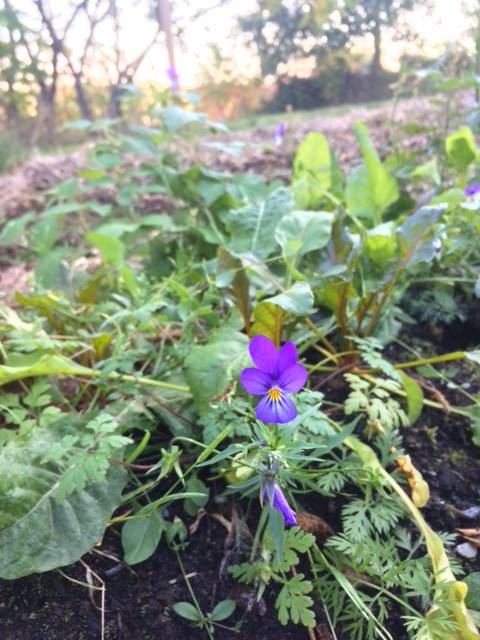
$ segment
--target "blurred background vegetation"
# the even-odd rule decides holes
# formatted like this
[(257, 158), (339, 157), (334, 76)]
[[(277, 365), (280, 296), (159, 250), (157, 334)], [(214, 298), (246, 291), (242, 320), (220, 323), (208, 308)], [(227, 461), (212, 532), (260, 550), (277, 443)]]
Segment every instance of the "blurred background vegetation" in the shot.
[(74, 120), (120, 119), (150, 124), (152, 109), (176, 101), (207, 113), (212, 118), (232, 123), (247, 122), (250, 115), (261, 113), (273, 114), (379, 100), (415, 92), (432, 93), (436, 73), (448, 70), (451, 78), (479, 75), (479, 0), (456, 2), (443, 0), (201, 0), (194, 3), (183, 0), (0, 0), (0, 171), (4, 171), (34, 150), (47, 150), (59, 145), (78, 144), (82, 139), (81, 127), (65, 129), (64, 125)]

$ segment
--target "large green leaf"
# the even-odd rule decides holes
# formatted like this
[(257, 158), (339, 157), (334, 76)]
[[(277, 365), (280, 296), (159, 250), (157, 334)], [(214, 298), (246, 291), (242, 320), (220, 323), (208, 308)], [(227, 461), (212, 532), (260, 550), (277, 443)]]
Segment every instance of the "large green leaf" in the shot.
[(275, 230), (281, 219), (292, 211), (293, 201), (291, 192), (284, 188), (278, 188), (264, 200), (258, 203), (254, 203), (239, 209), (235, 209), (230, 212), (226, 221), (230, 236), (228, 244), (228, 249), (235, 254), (250, 252), (261, 258), (266, 258), (275, 251), (275, 245), (273, 241)]
[(199, 412), (202, 415), (206, 413), (213, 398), (222, 394), (230, 383), (238, 377), (242, 368), (248, 362), (247, 337), (236, 331), (224, 331), (218, 337), (214, 337), (209, 343), (192, 347), (185, 361), (186, 377)]
[(446, 210), (447, 206), (444, 203), (439, 205), (422, 207), (406, 220), (398, 229), (398, 236), (403, 263), (408, 266), (423, 262), (431, 262), (435, 254), (435, 247), (434, 240), (432, 236), (435, 224)]
[(324, 135), (317, 132), (310, 132), (298, 147), (293, 164), (293, 188), (296, 206), (302, 209), (315, 209), (325, 197), (326, 192), (338, 192), (342, 181), (341, 171)]
[(120, 504), (122, 491), (127, 479), (126, 471), (120, 467), (111, 467), (105, 481), (88, 484), (84, 490), (70, 494), (61, 501), (56, 500), (56, 491), (63, 469), (60, 463), (42, 462), (45, 452), (53, 447), (65, 433), (52, 425), (47, 429), (33, 429), (26, 438), (17, 437), (4, 445), (0, 452), (0, 579), (13, 579), (33, 573), (43, 572), (75, 562), (99, 540), (113, 511)]
[(283, 217), (276, 229), (275, 234), (275, 238), (282, 248), (285, 256), (302, 255), (326, 246), (330, 238), (333, 221), (333, 214), (327, 212), (301, 211), (296, 211)]
[(450, 164), (460, 173), (464, 173), (470, 164), (476, 159), (477, 155), (475, 139), (471, 130), (468, 126), (464, 126), (457, 131), (448, 136), (445, 141), (445, 148)]
[(319, 186), (326, 191), (330, 189), (332, 184), (331, 175), (331, 152), (327, 140), (323, 134), (316, 132), (309, 132), (299, 146), (294, 159), (293, 168), (293, 173), (294, 179), (298, 179), (308, 175), (314, 177)]
[(398, 199), (399, 193), (396, 179), (389, 173), (380, 160), (378, 155), (370, 140), (366, 126), (362, 123), (356, 123), (355, 132), (365, 163), (347, 177), (346, 196), (347, 206), (351, 215), (374, 224), (379, 224), (386, 209)]
[(85, 234), (85, 238), (99, 250), (105, 263), (116, 266), (124, 262), (125, 246), (119, 238), (112, 234), (108, 235), (94, 232), (89, 232)]
[(298, 315), (308, 315), (314, 312), (313, 304), (314, 300), (313, 293), (309, 284), (305, 282), (297, 282), (285, 291), (282, 293), (270, 298), (266, 301), (279, 307), (290, 313)]

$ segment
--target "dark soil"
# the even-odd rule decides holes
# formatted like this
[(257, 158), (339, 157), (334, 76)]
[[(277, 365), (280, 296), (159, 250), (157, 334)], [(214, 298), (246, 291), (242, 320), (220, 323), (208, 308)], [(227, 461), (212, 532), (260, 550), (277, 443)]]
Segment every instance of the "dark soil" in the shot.
[[(173, 640), (179, 639), (193, 640), (209, 638), (204, 630), (194, 628), (175, 614), (170, 607), (176, 602), (191, 600), (174, 553), (162, 543), (152, 558), (130, 570), (114, 561), (90, 552), (83, 559), (106, 583), (106, 639), (111, 640)], [(73, 584), (56, 572), (31, 576), (12, 582), (0, 581), (0, 639), (5, 640), (91, 640), (100, 638), (101, 628), (100, 612), (92, 605), (87, 588)], [(258, 640), (265, 640), (278, 637), (284, 640), (306, 639), (306, 630), (295, 626), (283, 627), (275, 620), (273, 593), (256, 605), (255, 593), (235, 583), (226, 575), (219, 575), (224, 555), (225, 528), (213, 519), (204, 517), (196, 534), (191, 536), (187, 550), (182, 555), (184, 567), (196, 595), (204, 611), (210, 611), (218, 600), (229, 597), (238, 601), (234, 621), (244, 620), (240, 632), (216, 630), (215, 638), (219, 640), (251, 638)], [(110, 533), (102, 547), (102, 551), (118, 558), (121, 553), (119, 537)], [(86, 583), (86, 568), (78, 564), (65, 568), (65, 574)], [(100, 596), (96, 591), (95, 602), (100, 605)]]

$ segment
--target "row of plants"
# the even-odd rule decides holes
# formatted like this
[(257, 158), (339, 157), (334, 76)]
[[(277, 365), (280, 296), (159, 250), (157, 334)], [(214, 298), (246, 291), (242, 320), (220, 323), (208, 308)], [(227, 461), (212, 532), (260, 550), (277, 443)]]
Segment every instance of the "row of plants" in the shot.
[[(0, 308), (1, 351), (0, 378), (0, 577), (8, 580), (67, 566), (88, 552), (110, 526), (120, 532), (125, 562), (131, 566), (146, 560), (162, 545), (179, 558), (188, 557), (188, 521), (212, 513), (219, 485), (227, 501), (234, 500), (248, 534), (227, 570), (236, 581), (253, 586), (258, 600), (272, 588), (279, 622), (315, 627), (321, 617), (340, 638), (393, 638), (392, 626), (401, 618), (405, 636), (416, 640), (479, 639), (479, 572), (466, 575), (450, 552), (452, 532), (433, 532), (422, 512), (429, 499), (429, 486), (403, 445), (403, 433), (429, 410), (444, 412), (447, 402), (424, 381), (434, 375), (448, 381), (462, 401), (447, 408), (462, 429), (469, 429), (472, 446), (480, 446), (480, 415), (477, 390), (480, 353), (475, 348), (438, 354), (433, 349), (420, 354), (407, 338), (418, 322), (454, 324), (480, 295), (479, 190), (475, 185), (479, 154), (472, 131), (466, 124), (447, 136), (442, 144), (408, 152), (397, 149), (382, 162), (363, 123), (354, 128), (363, 162), (346, 176), (323, 134), (309, 133), (295, 153), (291, 184), (269, 183), (254, 174), (232, 175), (180, 162), (177, 137), (219, 127), (177, 105), (158, 110), (155, 127), (123, 130), (115, 120), (76, 123), (94, 135), (96, 142), (78, 176), (50, 190), (42, 213), (28, 213), (3, 225), (0, 244), (34, 268), (32, 293), (16, 295), (16, 306)], [(207, 613), (186, 578), (192, 601), (174, 604), (175, 613), (202, 628), (209, 637), (235, 617), (235, 600), (225, 599)], [(338, 523), (318, 534), (320, 506), (334, 500), (340, 505)], [(447, 367), (456, 362), (468, 375), (468, 384), (455, 382)]]

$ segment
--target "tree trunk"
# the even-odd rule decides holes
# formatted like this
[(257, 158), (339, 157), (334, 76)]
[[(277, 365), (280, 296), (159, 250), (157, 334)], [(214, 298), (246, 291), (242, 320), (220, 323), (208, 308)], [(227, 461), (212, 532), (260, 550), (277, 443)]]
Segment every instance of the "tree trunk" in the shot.
[(118, 84), (109, 86), (109, 92), (110, 94), (108, 108), (108, 117), (113, 118), (120, 118), (122, 115), (122, 110), (121, 99), (124, 93), (122, 85)]
[(82, 75), (78, 73), (74, 73), (74, 83), (76, 95), (77, 102), (82, 118), (89, 120), (93, 120), (93, 113), (86, 93), (82, 81)]
[(381, 61), (381, 48), (382, 44), (381, 39), (381, 29), (380, 20), (378, 16), (375, 20), (375, 25), (373, 29), (374, 47), (374, 52), (371, 64), (371, 75), (375, 77), (379, 76), (382, 70)]
[(55, 142), (56, 126), (56, 118), (55, 95), (51, 88), (42, 88), (38, 97), (37, 110), (37, 118), (32, 139), (32, 145), (39, 145), (46, 146), (51, 145)]

